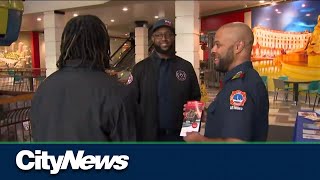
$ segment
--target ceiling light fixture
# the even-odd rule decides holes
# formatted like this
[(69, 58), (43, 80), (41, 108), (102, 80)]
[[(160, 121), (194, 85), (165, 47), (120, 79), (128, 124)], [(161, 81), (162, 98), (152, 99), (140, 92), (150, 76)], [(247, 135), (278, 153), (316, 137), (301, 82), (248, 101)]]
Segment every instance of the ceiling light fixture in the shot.
[(158, 16), (154, 16), (155, 19), (158, 19), (160, 17)]
[(302, 3), (301, 7), (305, 7), (307, 5), (303, 4)]
[(39, 16), (37, 19), (37, 21), (41, 21), (42, 20)]
[(259, 3), (264, 3), (265, 1), (264, 0), (260, 0)]
[(78, 15), (79, 14), (75, 13), (74, 12), (73, 17), (77, 17)]
[(308, 17), (312, 15), (308, 13), (308, 14), (305, 15), (308, 16)]
[(123, 10), (124, 11), (128, 11), (128, 8), (127, 7), (123, 7), (122, 11)]
[(276, 13), (280, 14), (283, 12), (279, 11)]
[(276, 9), (274, 10), (277, 12), (280, 10)]
[(113, 19), (109, 20), (112, 22), (115, 22), (115, 20)]
[(272, 1), (271, 4), (273, 6), (277, 5), (276, 4), (276, 2)]

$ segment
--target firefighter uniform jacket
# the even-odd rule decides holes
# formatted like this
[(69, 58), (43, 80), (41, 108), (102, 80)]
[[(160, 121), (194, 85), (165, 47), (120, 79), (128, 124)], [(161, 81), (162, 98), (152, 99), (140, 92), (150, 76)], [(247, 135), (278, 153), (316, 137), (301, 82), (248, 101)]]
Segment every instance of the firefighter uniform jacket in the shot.
[(269, 104), (268, 93), (264, 84), (260, 76), (253, 68), (251, 60), (239, 65), (227, 73), (224, 80), (224, 84), (223, 88), (216, 97), (214, 101), (208, 108), (208, 112), (205, 132), (205, 136), (211, 138), (235, 138), (247, 141), (266, 141), (268, 133), (268, 120)]

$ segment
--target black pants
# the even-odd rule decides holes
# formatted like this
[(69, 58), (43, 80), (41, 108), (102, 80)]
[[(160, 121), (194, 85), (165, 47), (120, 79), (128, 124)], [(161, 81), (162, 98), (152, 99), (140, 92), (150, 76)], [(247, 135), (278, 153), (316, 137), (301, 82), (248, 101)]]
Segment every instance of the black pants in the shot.
[(168, 141), (177, 142), (181, 142), (183, 141), (183, 137), (180, 136), (180, 130), (172, 129), (159, 129), (158, 132), (158, 141)]

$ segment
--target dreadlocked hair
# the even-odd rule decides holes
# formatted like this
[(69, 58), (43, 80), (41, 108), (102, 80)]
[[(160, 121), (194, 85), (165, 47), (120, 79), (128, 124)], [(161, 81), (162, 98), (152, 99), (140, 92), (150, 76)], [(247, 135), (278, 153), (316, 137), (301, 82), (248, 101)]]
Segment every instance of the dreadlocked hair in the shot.
[(109, 68), (110, 52), (110, 40), (107, 29), (105, 25), (98, 17), (91, 15), (83, 15), (72, 18), (66, 25), (63, 32), (61, 40), (61, 44), (60, 48), (61, 54), (56, 64), (59, 69), (63, 68), (66, 64), (68, 60), (79, 60), (79, 64), (75, 67), (83, 67), (96, 68), (102, 70)]

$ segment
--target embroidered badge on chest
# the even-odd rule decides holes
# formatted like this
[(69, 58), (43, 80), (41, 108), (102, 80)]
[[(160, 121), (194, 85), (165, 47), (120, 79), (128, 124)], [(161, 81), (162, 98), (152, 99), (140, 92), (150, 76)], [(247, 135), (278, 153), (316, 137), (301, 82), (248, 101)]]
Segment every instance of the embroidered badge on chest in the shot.
[(231, 95), (230, 96), (230, 110), (241, 110), (241, 111), (243, 110), (243, 106), (244, 106), (247, 99), (246, 96), (246, 92), (239, 90), (235, 90), (237, 91), (232, 91)]
[(179, 70), (177, 71), (176, 72), (176, 76), (179, 81), (185, 81), (187, 77), (186, 73), (184, 71), (180, 70)]

